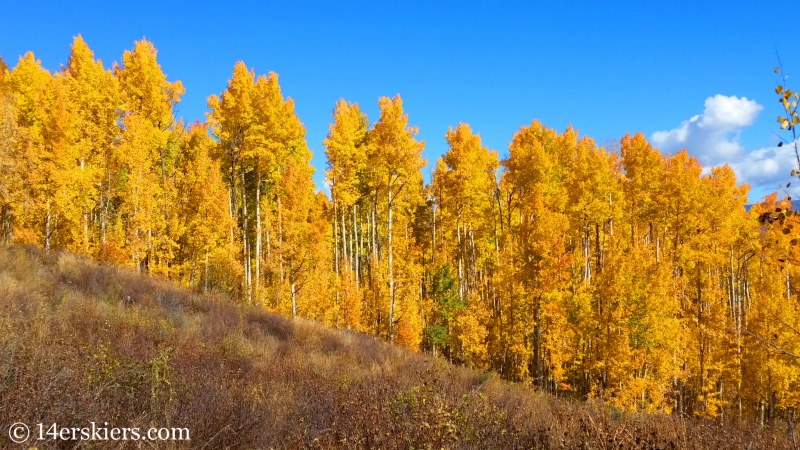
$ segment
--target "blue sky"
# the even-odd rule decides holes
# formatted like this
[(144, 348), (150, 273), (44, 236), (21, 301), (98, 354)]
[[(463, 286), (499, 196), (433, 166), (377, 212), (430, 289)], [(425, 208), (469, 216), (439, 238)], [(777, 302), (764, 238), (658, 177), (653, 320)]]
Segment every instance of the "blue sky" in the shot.
[(240, 2), (235, 6), (198, 2), (164, 5), (153, 2), (24, 2), (0, 0), (0, 55), (13, 67), (21, 54), (31, 49), (50, 71), (67, 62), (72, 37), (80, 33), (107, 67), (144, 36), (159, 49), (159, 61), (170, 80), (181, 79), (187, 90), (177, 113), (189, 122), (204, 118), (207, 96), (223, 91), (236, 61), (242, 60), (258, 74), (277, 71), (284, 94), (295, 99), (297, 113), (306, 126), (318, 187), (322, 186), (325, 158), (322, 144), (335, 102), (340, 98), (359, 103), (373, 121), (378, 118), (377, 98), (401, 93), (411, 124), (419, 127), (419, 137), (426, 140), (427, 173), (447, 147), (444, 137), (447, 127), (464, 121), (483, 137), (483, 143), (505, 155), (513, 133), (536, 118), (559, 131), (571, 124), (600, 143), (642, 131), (668, 153), (684, 147), (708, 165), (730, 162), (745, 180), (754, 184), (751, 201), (787, 182), (792, 162), (786, 147), (778, 151), (775, 118), (782, 112), (774, 94), (776, 47), (788, 74), (800, 69), (796, 49), (791, 44), (792, 24), (782, 25), (779, 2), (728, 1), (723, 8), (713, 1), (633, 2), (507, 2), (502, 5), (472, 2)]

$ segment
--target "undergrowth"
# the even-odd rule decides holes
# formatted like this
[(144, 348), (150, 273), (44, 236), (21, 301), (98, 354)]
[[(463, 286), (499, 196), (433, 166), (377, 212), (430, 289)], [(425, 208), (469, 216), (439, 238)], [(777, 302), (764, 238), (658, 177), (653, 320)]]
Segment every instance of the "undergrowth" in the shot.
[(793, 448), (787, 429), (650, 414), (617, 415), (598, 405), (566, 401), (537, 393), (524, 386), (509, 384), (492, 375), (452, 366), (439, 358), (414, 353), (379, 342), (368, 335), (327, 329), (313, 322), (287, 319), (215, 294), (201, 295), (160, 279), (140, 275), (128, 269), (101, 265), (74, 255), (18, 246), (0, 249), (0, 431), (1, 448), (24, 448), (11, 442), (5, 431), (14, 422), (83, 427), (90, 422), (108, 422), (110, 427), (188, 427), (191, 441), (157, 442), (100, 442), (50, 441), (34, 442), (40, 448), (164, 448), (397, 448), (676, 449), (764, 449)]

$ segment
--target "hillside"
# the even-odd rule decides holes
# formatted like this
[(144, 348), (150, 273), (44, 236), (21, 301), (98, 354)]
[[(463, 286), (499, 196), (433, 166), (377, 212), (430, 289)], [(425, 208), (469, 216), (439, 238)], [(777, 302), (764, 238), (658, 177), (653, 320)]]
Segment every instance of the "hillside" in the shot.
[[(745, 211), (749, 192), (731, 165), (711, 168), (686, 151), (663, 152), (640, 131), (602, 144), (572, 126), (557, 130), (538, 120), (506, 124), (508, 148), (491, 149), (482, 141), (481, 130), (463, 122), (446, 130), (440, 158), (428, 160), (415, 113), (409, 114), (401, 96), (380, 97), (372, 108), (342, 97), (334, 106), (323, 145), (326, 165), (314, 167), (305, 127), (290, 92), (282, 90), (277, 73), (262, 74), (238, 60), (226, 85), (223, 77), (208, 100), (206, 121), (189, 123), (178, 116), (184, 83), (166, 75), (155, 43), (142, 39), (108, 70), (80, 34), (74, 38), (68, 60), (53, 72), (29, 51), (11, 68), (0, 61), (0, 245), (17, 244), (83, 255), (101, 263), (130, 267), (194, 290), (222, 292), (283, 316), (311, 320), (332, 328), (359, 331), (411, 350), (441, 355), (454, 364), (490, 371), (508, 381), (532, 384), (538, 391), (581, 399), (595, 398), (624, 412), (644, 411), (712, 419), (797, 424), (800, 398), (800, 238), (800, 220), (782, 194), (772, 193)], [(326, 175), (324, 195), (314, 182), (314, 173)]]
[[(188, 427), (191, 440), (174, 442), (91, 442), (91, 448), (630, 448), (690, 449), (711, 448), (791, 448), (791, 437), (779, 423), (774, 428), (661, 415), (613, 415), (601, 407), (541, 395), (524, 386), (510, 384), (488, 374), (452, 366), (441, 359), (386, 345), (367, 335), (327, 329), (311, 321), (287, 319), (255, 308), (239, 306), (221, 295), (200, 295), (165, 280), (139, 275), (132, 270), (102, 265), (72, 254), (18, 246), (0, 249), (0, 448), (17, 448), (6, 432), (13, 422), (25, 422), (36, 434), (36, 424), (83, 427), (93, 422), (108, 422), (108, 427)], [(40, 448), (75, 448), (76, 441), (27, 442)]]

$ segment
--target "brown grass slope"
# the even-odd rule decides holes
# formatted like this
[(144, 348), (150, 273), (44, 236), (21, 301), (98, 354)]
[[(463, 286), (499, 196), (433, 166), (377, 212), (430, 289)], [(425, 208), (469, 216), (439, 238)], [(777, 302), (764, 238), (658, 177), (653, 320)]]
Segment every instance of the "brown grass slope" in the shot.
[(22, 448), (11, 442), (5, 432), (14, 421), (84, 427), (92, 421), (109, 423), (108, 427), (187, 427), (191, 432), (189, 442), (34, 442), (40, 448), (204, 448), (524, 448), (761, 449), (792, 448), (792, 443), (785, 430), (657, 415), (611, 416), (601, 408), (540, 395), (527, 388), (506, 383), (491, 375), (451, 366), (441, 360), (383, 344), (368, 336), (332, 330), (304, 320), (292, 321), (254, 308), (242, 307), (221, 296), (197, 294), (166, 281), (136, 274), (128, 269), (104, 266), (67, 253), (45, 253), (27, 246), (0, 249), (0, 448)]

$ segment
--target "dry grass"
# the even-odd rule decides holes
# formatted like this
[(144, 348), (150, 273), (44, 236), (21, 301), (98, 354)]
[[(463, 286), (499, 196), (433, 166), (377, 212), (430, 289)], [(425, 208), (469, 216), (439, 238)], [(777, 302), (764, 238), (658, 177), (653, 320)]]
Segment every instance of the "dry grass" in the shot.
[[(126, 269), (103, 266), (67, 253), (45, 254), (31, 247), (0, 248), (0, 431), (0, 447), (13, 446), (4, 431), (15, 421), (85, 427), (91, 420), (119, 427), (185, 427), (191, 430), (191, 442), (158, 442), (157, 448), (383, 448), (702, 449), (766, 449), (793, 448), (786, 430), (656, 415), (613, 416), (600, 407), (542, 396), (522, 386), (510, 385), (491, 375), (450, 366), (439, 359), (388, 346), (366, 335), (330, 330), (303, 320), (292, 321), (257, 309), (237, 306), (223, 296), (199, 295), (162, 280), (137, 275)], [(75, 442), (40, 442), (39, 448), (75, 448)], [(121, 443), (92, 443), (90, 448), (119, 448)], [(152, 448), (152, 443), (127, 443), (128, 448)]]

